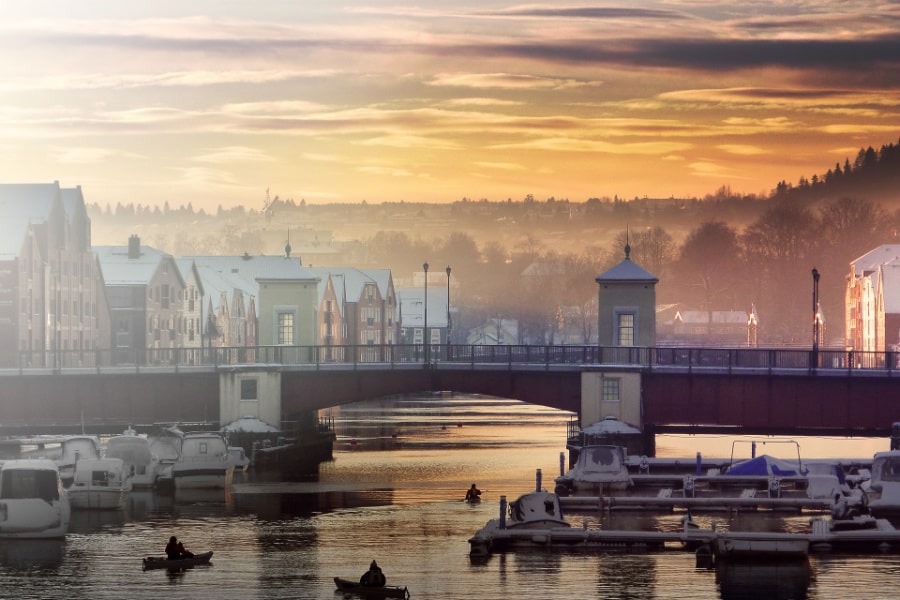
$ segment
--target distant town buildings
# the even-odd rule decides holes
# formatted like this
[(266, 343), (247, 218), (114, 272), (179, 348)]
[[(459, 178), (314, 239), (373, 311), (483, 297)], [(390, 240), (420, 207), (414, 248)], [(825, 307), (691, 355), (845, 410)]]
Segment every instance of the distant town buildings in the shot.
[(880, 352), (895, 349), (900, 341), (900, 244), (880, 245), (851, 262), (847, 282), (846, 296), (845, 337), (847, 349), (868, 352)]
[(108, 347), (109, 320), (102, 274), (91, 247), (91, 224), (86, 212), (81, 188), (61, 188), (58, 182), (46, 184), (0, 184), (0, 342), (0, 364), (36, 366), (84, 366), (96, 364), (98, 351)]

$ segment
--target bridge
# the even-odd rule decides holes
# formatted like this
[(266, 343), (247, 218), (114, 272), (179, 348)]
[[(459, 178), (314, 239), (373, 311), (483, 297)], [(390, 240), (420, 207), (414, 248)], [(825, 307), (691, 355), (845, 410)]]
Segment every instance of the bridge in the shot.
[(564, 346), (430, 346), (390, 346), (213, 348), (208, 350), (147, 350), (145, 363), (108, 366), (97, 356), (58, 355), (48, 362), (53, 368), (18, 367), (0, 370), (0, 434), (84, 432), (116, 433), (128, 425), (140, 427), (162, 422), (219, 424), (223, 407), (223, 389), (236, 386), (236, 395), (244, 394), (240, 379), (274, 376), (280, 401), (280, 420), (291, 421), (320, 409), (387, 395), (448, 390), (513, 398), (584, 415), (585, 398), (594, 393), (589, 378), (631, 377), (636, 379), (641, 425), (647, 434), (670, 432), (792, 435), (889, 436), (892, 423), (900, 420), (900, 374), (895, 353), (858, 353), (839, 350)]

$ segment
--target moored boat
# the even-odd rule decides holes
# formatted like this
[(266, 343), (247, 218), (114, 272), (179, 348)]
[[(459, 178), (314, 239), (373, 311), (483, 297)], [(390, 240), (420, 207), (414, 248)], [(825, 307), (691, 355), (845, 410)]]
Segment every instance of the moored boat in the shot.
[(207, 552), (196, 554), (192, 557), (188, 558), (170, 559), (166, 557), (158, 556), (151, 556), (143, 558), (143, 567), (145, 570), (156, 569), (181, 569), (188, 568), (200, 565), (208, 565), (213, 554), (212, 550)]
[(229, 457), (226, 440), (222, 434), (217, 432), (190, 432), (185, 434), (182, 441), (181, 456), (173, 466), (172, 473), (176, 490), (183, 489), (220, 488), (224, 489), (231, 485), (233, 476), (234, 466)]
[(114, 510), (123, 508), (132, 489), (131, 478), (122, 460), (118, 458), (106, 458), (102, 459), (82, 459), (77, 462), (73, 482), (68, 491), (72, 508), (77, 509), (91, 509)]
[(624, 490), (632, 485), (632, 480), (627, 467), (624, 447), (612, 445), (592, 445), (581, 448), (575, 466), (567, 473), (556, 479), (556, 493), (563, 496), (573, 493), (588, 493), (601, 494)]
[(147, 438), (137, 435), (133, 429), (128, 429), (124, 434), (111, 437), (106, 443), (106, 458), (118, 458), (124, 462), (126, 470), (130, 473), (133, 487), (147, 488), (152, 487), (156, 484), (159, 460), (151, 451), (150, 443)]
[(76, 462), (82, 459), (99, 459), (101, 454), (100, 442), (98, 437), (89, 435), (78, 435), (74, 436), (70, 436), (62, 440), (61, 445), (61, 455), (57, 462), (58, 467), (63, 485), (67, 487), (71, 484), (74, 477)]
[(21, 459), (5, 461), (0, 468), (0, 538), (64, 538), (68, 531), (71, 512), (68, 494), (62, 485), (57, 465), (53, 461), (45, 459)]
[(375, 587), (371, 586), (367, 586), (355, 581), (338, 577), (334, 577), (334, 581), (338, 590), (355, 594), (366, 597), (383, 598), (409, 598), (409, 592), (406, 586), (387, 586), (389, 585)]
[(900, 450), (892, 450), (874, 454), (870, 481), (863, 487), (868, 497), (868, 510), (874, 517), (895, 517), (900, 515)]

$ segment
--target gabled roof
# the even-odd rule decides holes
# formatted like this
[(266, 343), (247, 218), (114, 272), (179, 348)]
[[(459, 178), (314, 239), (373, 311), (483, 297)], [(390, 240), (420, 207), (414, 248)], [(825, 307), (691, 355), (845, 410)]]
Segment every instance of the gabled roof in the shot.
[[(337, 297), (349, 303), (357, 303), (362, 296), (366, 285), (374, 283), (378, 288), (382, 298), (386, 297), (387, 282), (390, 275), (390, 270), (363, 270), (347, 267), (312, 267), (308, 269), (323, 280), (331, 275)], [(384, 280), (384, 287), (381, 286), (375, 276)], [(379, 272), (387, 271), (387, 278)], [(341, 294), (346, 294), (346, 298)]]
[(896, 244), (886, 244), (877, 247), (869, 252), (854, 260), (850, 263), (853, 268), (855, 277), (860, 277), (866, 273), (875, 271), (879, 265), (889, 262), (896, 259), (900, 259), (900, 245)]
[(129, 258), (129, 246), (95, 246), (93, 249), (100, 263), (106, 285), (110, 286), (125, 285), (146, 285), (150, 282), (162, 260), (172, 257), (152, 247), (141, 245), (138, 258)]
[(659, 279), (626, 257), (622, 262), (596, 277), (596, 282), (649, 282), (658, 283)]
[(60, 188), (58, 182), (35, 184), (0, 184), (0, 257), (12, 258), (18, 255), (22, 248), (29, 224), (45, 223), (49, 217), (52, 205), (55, 200), (60, 199)]

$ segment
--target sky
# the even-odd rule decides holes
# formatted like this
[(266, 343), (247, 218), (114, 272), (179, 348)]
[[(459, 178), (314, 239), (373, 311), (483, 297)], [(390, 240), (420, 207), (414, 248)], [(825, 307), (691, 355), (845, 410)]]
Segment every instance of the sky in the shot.
[(900, 135), (900, 2), (887, 0), (754, 0), (746, 3), (703, 0), (514, 3), (490, 0), (462, 1), (162, 0), (148, 2), (31, 0), (0, 5), (0, 183), (58, 182), (65, 187), (81, 186), (87, 202), (188, 205), (209, 210), (237, 205), (261, 209), (268, 195), (308, 202), (453, 202), (462, 198), (498, 200), (547, 199), (700, 197), (727, 185), (735, 192), (766, 194), (781, 180), (795, 183), (855, 157), (860, 148), (898, 142)]

